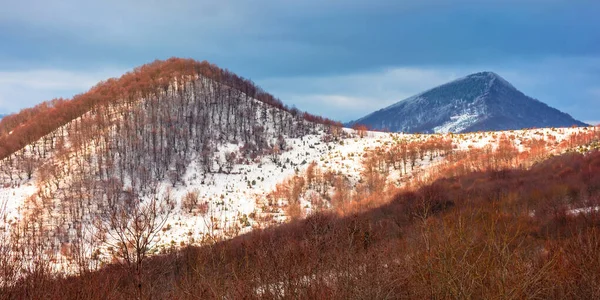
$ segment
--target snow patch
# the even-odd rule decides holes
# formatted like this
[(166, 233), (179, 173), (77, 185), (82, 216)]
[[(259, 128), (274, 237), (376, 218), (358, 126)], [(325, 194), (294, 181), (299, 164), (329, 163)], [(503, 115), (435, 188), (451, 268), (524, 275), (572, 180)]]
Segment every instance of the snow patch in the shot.
[(436, 133), (443, 133), (460, 132), (464, 130), (470, 126), (476, 123), (479, 119), (479, 114), (466, 112), (463, 114), (450, 117), (450, 121), (443, 124), (434, 128), (433, 131)]

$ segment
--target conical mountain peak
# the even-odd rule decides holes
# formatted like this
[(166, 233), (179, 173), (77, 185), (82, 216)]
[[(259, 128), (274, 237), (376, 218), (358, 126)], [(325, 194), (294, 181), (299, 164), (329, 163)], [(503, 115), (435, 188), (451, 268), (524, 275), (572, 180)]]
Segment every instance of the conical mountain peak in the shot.
[(586, 125), (570, 116), (539, 101), (525, 95), (497, 73), (489, 71), (485, 71), (471, 74), (423, 92), (368, 115), (346, 125), (363, 124), (369, 126), (374, 129), (387, 130), (398, 132), (461, 132), (503, 130), (507, 130), (536, 127), (568, 127), (573, 125), (582, 126)]

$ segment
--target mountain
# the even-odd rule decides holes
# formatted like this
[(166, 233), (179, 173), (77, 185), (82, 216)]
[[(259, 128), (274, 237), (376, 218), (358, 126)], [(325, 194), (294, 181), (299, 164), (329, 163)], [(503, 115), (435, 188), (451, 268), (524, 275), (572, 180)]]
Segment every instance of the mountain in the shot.
[[(281, 181), (301, 171), (314, 161), (329, 165), (341, 165), (342, 158), (331, 157), (345, 132), (340, 123), (290, 108), (248, 80), (206, 62), (174, 58), (165, 61), (157, 61), (137, 68), (120, 77), (103, 81), (88, 91), (69, 100), (61, 99), (48, 101), (0, 120), (0, 239), (8, 223), (18, 226), (40, 222), (57, 225), (47, 231), (48, 247), (68, 243), (95, 231), (114, 232), (116, 224), (109, 224), (115, 215), (128, 216), (138, 209), (154, 207), (154, 201), (160, 201), (161, 213), (167, 228), (155, 237), (164, 246), (206, 242), (213, 238), (249, 231), (260, 222), (261, 226), (285, 220), (284, 209), (268, 203), (266, 197)], [(344, 144), (357, 149), (365, 149), (361, 139), (354, 144), (348, 142)], [(361, 155), (356, 155), (353, 171), (358, 175)], [(108, 248), (103, 246), (103, 259), (110, 257)]]
[[(0, 122), (0, 299), (285, 298), (288, 295), (301, 298), (441, 298), (457, 295), (432, 294), (432, 265), (472, 275), (463, 284), (497, 281), (505, 277), (506, 262), (530, 254), (529, 260), (517, 260), (516, 275), (505, 282), (523, 282), (531, 274), (546, 274), (548, 266), (591, 278), (597, 268), (587, 272), (553, 263), (559, 255), (571, 254), (555, 247), (555, 237), (564, 232), (589, 232), (588, 239), (597, 238), (597, 232), (582, 229), (582, 219), (571, 215), (597, 210), (587, 192), (565, 203), (563, 190), (589, 191), (600, 182), (599, 153), (583, 156), (571, 150), (568, 156), (554, 156), (554, 162), (535, 164), (537, 170), (527, 174), (524, 169), (548, 155), (560, 154), (573, 149), (584, 153), (599, 146), (599, 128), (544, 128), (509, 133), (484, 132), (459, 135), (371, 132), (341, 128), (343, 124), (294, 110), (249, 81), (209, 63), (177, 58), (146, 64), (120, 77), (104, 81), (72, 100), (56, 99), (5, 117)], [(438, 291), (453, 290), (455, 271), (433, 283)], [(507, 239), (515, 240), (518, 252), (504, 251)], [(540, 200), (521, 205), (534, 192), (543, 194)], [(508, 197), (502, 191), (518, 183), (523, 185)], [(583, 263), (596, 248), (585, 249), (580, 258)], [(489, 83), (488, 93), (497, 93), (498, 88)], [(556, 191), (556, 183), (564, 182), (567, 188)], [(558, 217), (550, 207), (566, 212)], [(539, 291), (539, 285), (525, 282)]]
[[(526, 166), (546, 155), (563, 153), (570, 147), (584, 152), (583, 144), (598, 145), (600, 132), (594, 128), (548, 128), (518, 131), (509, 134), (491, 132), (456, 135), (400, 134), (344, 129), (342, 124), (290, 108), (246, 79), (208, 63), (176, 58), (140, 66), (119, 78), (104, 80), (89, 91), (70, 99), (51, 100), (0, 120), (0, 259), (0, 294), (18, 299), (23, 298), (6, 293), (6, 287), (26, 283), (26, 293), (42, 290), (28, 282), (49, 278), (65, 278), (61, 275), (88, 274), (109, 263), (120, 264), (130, 274), (106, 281), (117, 285), (88, 285), (107, 289), (108, 293), (90, 293), (102, 299), (152, 295), (158, 298), (184, 298), (165, 286), (163, 268), (173, 266), (181, 274), (197, 274), (214, 282), (196, 279), (187, 282), (211, 285), (184, 290), (202, 290), (216, 298), (275, 298), (298, 291), (295, 284), (312, 282), (312, 278), (325, 278), (322, 286), (314, 286), (315, 298), (324, 297), (320, 291), (333, 284), (348, 286), (348, 266), (359, 271), (351, 276), (369, 288), (381, 283), (365, 280), (364, 265), (372, 265), (389, 274), (391, 287), (397, 292), (397, 273), (430, 255), (417, 253), (407, 267), (396, 264), (405, 261), (382, 250), (403, 254), (396, 246), (410, 245), (420, 234), (423, 217), (454, 207), (471, 207), (474, 202), (460, 202), (438, 187), (426, 188), (421, 195), (413, 193), (414, 187), (451, 174), (487, 167)], [(546, 203), (536, 203), (514, 217), (530, 218), (533, 211), (538, 223), (550, 219)], [(181, 255), (177, 247), (210, 245), (208, 256)], [(162, 252), (193, 261), (159, 264), (149, 256)], [(472, 190), (474, 176), (447, 186), (455, 193)], [(555, 181), (581, 174), (561, 163), (560, 177), (543, 171)], [(221, 297), (210, 289), (218, 286), (241, 294)], [(392, 203), (392, 211), (368, 213), (360, 217), (361, 212)], [(349, 259), (368, 258), (377, 253), (389, 260), (373, 263)], [(276, 258), (289, 263), (293, 269), (282, 269), (279, 260), (265, 268), (257, 261), (273, 262)], [(45, 291), (38, 296), (29, 294), (26, 298), (74, 298), (62, 292), (60, 297), (49, 297)], [(246, 280), (241, 290), (232, 282), (222, 284), (225, 278)], [(567, 209), (586, 209), (587, 197), (582, 205), (570, 200)], [(245, 270), (238, 271), (236, 265), (263, 271), (265, 276)], [(394, 196), (403, 190), (409, 191), (409, 199)], [(380, 298), (380, 293), (360, 294), (366, 298)], [(78, 294), (82, 289), (56, 283)], [(293, 271), (295, 283), (282, 281)], [(581, 169), (586, 175), (599, 173), (587, 167)], [(324, 257), (332, 258), (331, 264), (323, 268)], [(556, 202), (564, 203), (564, 195), (558, 192)], [(241, 255), (240, 262), (226, 254)], [(453, 159), (472, 152), (459, 162)], [(546, 223), (539, 223), (534, 228), (546, 228)], [(242, 235), (230, 243), (223, 240)], [(133, 294), (126, 286), (137, 286)], [(439, 226), (432, 222), (431, 233)], [(576, 186), (577, 190), (586, 190), (587, 186)], [(153, 293), (158, 289), (170, 295)], [(290, 220), (288, 225), (273, 227)], [(475, 188), (492, 188), (476, 184)], [(233, 272), (245, 277), (229, 276)], [(483, 193), (474, 192), (489, 201)], [(299, 256), (303, 261), (289, 260)], [(381, 238), (394, 238), (389, 243)], [(205, 271), (218, 276), (205, 276)]]
[(508, 82), (498, 75), (492, 72), (479, 72), (442, 85), (401, 101), (345, 125), (350, 126), (360, 124), (379, 130), (385, 129), (394, 132), (414, 132), (433, 133), (488, 131), (551, 127), (587, 126), (586, 124), (576, 120), (569, 115), (525, 95)]

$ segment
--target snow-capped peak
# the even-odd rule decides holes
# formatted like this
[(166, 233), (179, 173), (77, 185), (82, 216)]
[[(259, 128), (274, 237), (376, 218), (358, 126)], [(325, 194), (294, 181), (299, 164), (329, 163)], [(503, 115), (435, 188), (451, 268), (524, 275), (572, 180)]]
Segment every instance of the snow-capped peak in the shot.
[(586, 125), (559, 111), (523, 94), (501, 76), (493, 72), (487, 71), (472, 74), (433, 88), (401, 101), (345, 125), (363, 124), (375, 129), (383, 129), (399, 132), (465, 132), (485, 130), (505, 130), (538, 127), (566, 127), (574, 125), (582, 126)]

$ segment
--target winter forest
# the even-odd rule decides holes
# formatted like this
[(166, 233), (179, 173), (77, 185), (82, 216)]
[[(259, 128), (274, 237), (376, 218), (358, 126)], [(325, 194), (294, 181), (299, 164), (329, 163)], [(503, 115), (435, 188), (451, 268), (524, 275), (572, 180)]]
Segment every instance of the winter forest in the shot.
[(174, 58), (141, 66), (117, 79), (110, 79), (71, 99), (54, 99), (0, 120), (0, 299), (285, 299), (290, 298), (329, 299), (486, 298), (504, 294), (509, 298), (600, 298), (600, 234), (598, 227), (600, 220), (600, 131), (598, 127), (545, 128), (465, 133), (415, 134), (374, 131), (361, 123), (345, 129), (341, 123), (291, 108), (250, 81), (206, 62)]

